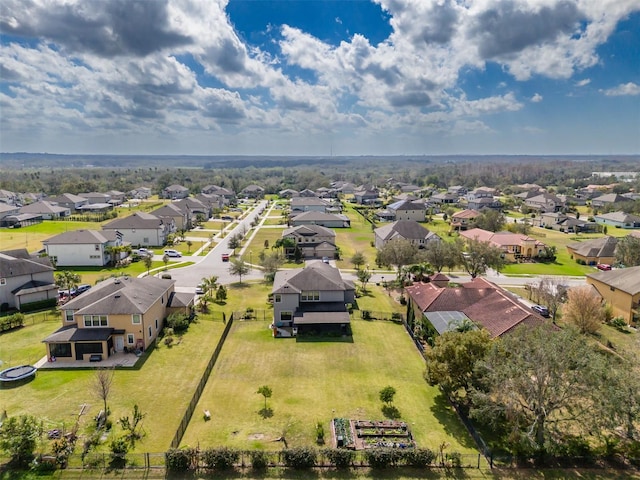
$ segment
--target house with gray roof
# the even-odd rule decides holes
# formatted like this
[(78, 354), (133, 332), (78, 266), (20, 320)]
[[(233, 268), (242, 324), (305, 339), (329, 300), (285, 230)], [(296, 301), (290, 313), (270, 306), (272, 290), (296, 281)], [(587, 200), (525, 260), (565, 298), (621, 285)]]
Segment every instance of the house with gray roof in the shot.
[(587, 240), (580, 242), (575, 242), (567, 245), (567, 250), (572, 259), (583, 262), (588, 265), (605, 264), (611, 264), (615, 263), (616, 259), (615, 253), (618, 241), (617, 237), (609, 236)]
[(102, 226), (103, 230), (119, 231), (123, 236), (123, 239), (134, 246), (161, 246), (166, 244), (168, 235), (177, 231), (174, 221), (167, 218), (161, 218), (149, 213), (138, 211), (126, 217), (116, 219)]
[(613, 226), (619, 228), (631, 229), (640, 228), (640, 217), (632, 214), (628, 214), (622, 211), (608, 213), (595, 215), (594, 218), (595, 222), (601, 225)]
[(202, 188), (201, 192), (208, 195), (218, 195), (223, 198), (224, 204), (227, 205), (235, 204), (237, 200), (236, 195), (234, 191), (230, 189), (216, 185), (208, 185)]
[(525, 204), (528, 208), (542, 212), (558, 212), (565, 206), (564, 202), (556, 196), (547, 192), (543, 192), (532, 197), (525, 199)]
[(291, 216), (290, 221), (291, 225), (295, 227), (302, 225), (318, 225), (329, 228), (350, 228), (350, 220), (348, 216), (341, 214), (334, 214), (312, 211), (307, 211)]
[(49, 238), (42, 242), (48, 256), (55, 261), (56, 265), (60, 267), (77, 266), (97, 266), (101, 267), (119, 261), (128, 255), (124, 250), (116, 248), (128, 245), (128, 243), (123, 241), (123, 234), (115, 230), (86, 230), (82, 229), (65, 232)]
[(285, 337), (308, 334), (330, 332), (345, 335), (350, 335), (350, 317), (346, 305), (353, 303), (355, 298), (355, 287), (353, 283), (342, 278), (339, 270), (323, 262), (313, 262), (300, 269), (278, 271), (275, 276), (272, 291), (273, 295), (274, 317), (272, 328), (274, 337)]
[(415, 201), (401, 200), (388, 205), (387, 210), (393, 215), (393, 219), (397, 221), (404, 220), (412, 220), (418, 222), (424, 222), (426, 218), (426, 207), (423, 201)]
[(97, 192), (90, 192), (86, 193), (80, 193), (79, 196), (87, 199), (89, 204), (109, 204), (111, 201), (111, 197), (109, 194)]
[(0, 252), (0, 310), (5, 311), (10, 308), (21, 309), (27, 304), (44, 301), (50, 301), (52, 306), (55, 306), (58, 295), (58, 288), (55, 283), (54, 276), (54, 269), (49, 258), (29, 254), (25, 248), (15, 250), (8, 250)]
[(256, 184), (252, 184), (245, 187), (239, 194), (239, 196), (245, 198), (260, 199), (264, 197), (264, 192), (265, 192), (264, 188)]
[(39, 201), (24, 206), (20, 208), (19, 213), (24, 214), (35, 214), (41, 216), (42, 219), (47, 220), (52, 220), (67, 217), (71, 215), (71, 210), (67, 207), (46, 201)]
[(103, 359), (129, 351), (145, 351), (156, 340), (164, 325), (164, 318), (176, 311), (186, 313), (191, 311), (195, 295), (188, 293), (175, 293), (174, 280), (161, 279), (151, 276), (141, 278), (125, 277), (111, 278), (99, 283), (89, 290), (61, 306), (62, 327), (44, 339), (50, 364), (57, 362), (88, 362), (93, 358)]
[(150, 212), (151, 214), (163, 219), (167, 219), (174, 222), (175, 226), (178, 231), (184, 230), (188, 230), (189, 228), (191, 217), (189, 211), (181, 208), (176, 203), (178, 202), (172, 202)]
[(412, 220), (401, 220), (374, 229), (374, 244), (377, 249), (383, 248), (386, 243), (394, 239), (404, 239), (410, 241), (419, 248), (425, 248), (429, 242), (441, 241), (440, 237), (417, 222)]
[(81, 196), (67, 193), (61, 195), (50, 197), (45, 197), (43, 200), (57, 205), (63, 207), (70, 209), (72, 213), (80, 210), (82, 206), (86, 205), (89, 203), (88, 199)]
[(285, 249), (285, 256), (290, 257), (295, 256), (295, 250), (299, 249), (303, 258), (308, 259), (327, 257), (331, 259), (336, 258), (336, 246), (335, 242), (336, 234), (333, 230), (319, 225), (302, 225), (286, 229), (282, 232), (282, 238), (290, 238), (296, 246)]
[(588, 274), (586, 278), (587, 283), (594, 286), (604, 301), (611, 305), (614, 317), (621, 317), (628, 323), (637, 326), (640, 324), (640, 266), (636, 266), (606, 271), (599, 271), (595, 273)]
[(627, 202), (631, 200), (619, 194), (613, 193), (606, 193), (608, 194), (601, 195), (596, 197), (591, 200), (591, 206), (597, 208), (615, 204), (616, 203)]
[(291, 200), (291, 210), (292, 214), (297, 213), (312, 211), (319, 212), (325, 212), (329, 209), (331, 205), (329, 201), (315, 197), (293, 197)]
[(162, 190), (159, 197), (163, 198), (175, 200), (186, 198), (189, 196), (189, 189), (181, 185), (174, 184), (168, 186)]

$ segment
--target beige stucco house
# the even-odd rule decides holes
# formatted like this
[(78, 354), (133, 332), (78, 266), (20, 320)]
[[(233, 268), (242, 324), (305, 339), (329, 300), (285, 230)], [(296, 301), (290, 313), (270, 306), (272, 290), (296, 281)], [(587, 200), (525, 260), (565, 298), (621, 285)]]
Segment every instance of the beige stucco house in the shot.
[(640, 321), (640, 266), (621, 269), (616, 269), (608, 271), (599, 271), (595, 273), (588, 274), (586, 278), (588, 284), (593, 285), (605, 301), (611, 305), (614, 317), (623, 317), (627, 323), (637, 325)]

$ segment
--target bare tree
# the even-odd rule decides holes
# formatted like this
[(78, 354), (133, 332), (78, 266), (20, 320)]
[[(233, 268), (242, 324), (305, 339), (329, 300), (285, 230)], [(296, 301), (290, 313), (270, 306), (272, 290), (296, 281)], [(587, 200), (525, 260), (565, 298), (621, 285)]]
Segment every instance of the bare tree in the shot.
[(566, 300), (568, 290), (567, 279), (563, 277), (546, 276), (541, 278), (537, 284), (533, 286), (542, 302), (546, 305), (550, 313), (551, 313), (553, 322), (555, 323), (556, 317), (558, 311)]
[(582, 334), (588, 333), (592, 334), (599, 330), (605, 318), (605, 311), (600, 296), (594, 290), (592, 286), (581, 286), (572, 288), (567, 292), (567, 301), (563, 308), (563, 319), (567, 322), (576, 326)]
[(109, 396), (114, 375), (114, 370), (112, 369), (102, 368), (104, 369), (98, 369), (95, 373), (94, 381), (93, 382), (94, 390), (101, 400), (103, 401), (104, 407), (105, 419), (108, 415), (108, 408), (107, 401)]

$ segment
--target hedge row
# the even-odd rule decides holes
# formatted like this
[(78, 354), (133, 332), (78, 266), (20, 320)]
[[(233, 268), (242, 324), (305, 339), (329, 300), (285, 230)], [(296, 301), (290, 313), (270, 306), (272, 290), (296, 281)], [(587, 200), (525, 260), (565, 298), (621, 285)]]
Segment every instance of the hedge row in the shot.
[(6, 331), (15, 328), (24, 326), (25, 316), (21, 313), (16, 313), (14, 314), (0, 318), (0, 331)]
[[(242, 454), (247, 455), (254, 470), (263, 470), (269, 465), (269, 453), (262, 451), (251, 451), (245, 452), (224, 447), (215, 449), (200, 450), (192, 448), (171, 449), (165, 453), (165, 464), (168, 472), (184, 472), (201, 470), (220, 471), (232, 469), (238, 462)], [(356, 457), (354, 450), (325, 448), (320, 450), (310, 447), (284, 449), (279, 454), (279, 463), (286, 467), (298, 470), (306, 470), (320, 465), (318, 461), (319, 455), (334, 468), (348, 468), (354, 465)], [(382, 469), (389, 467), (406, 466), (423, 468), (432, 466), (437, 457), (436, 453), (428, 449), (409, 449), (403, 450), (388, 448), (376, 448), (364, 451), (364, 461), (373, 468)], [(448, 455), (448, 464), (456, 467), (460, 466), (459, 456)]]

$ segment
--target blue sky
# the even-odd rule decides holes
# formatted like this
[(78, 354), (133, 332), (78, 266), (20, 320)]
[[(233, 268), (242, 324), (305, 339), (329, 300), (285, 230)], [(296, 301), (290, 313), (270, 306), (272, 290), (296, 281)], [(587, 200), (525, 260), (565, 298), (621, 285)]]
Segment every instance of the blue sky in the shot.
[(0, 5), (0, 151), (102, 154), (286, 155), (547, 154), (640, 154), (640, 0), (112, 0), (105, 2), (63, 0), (4, 0)]

